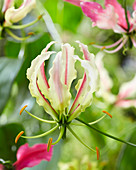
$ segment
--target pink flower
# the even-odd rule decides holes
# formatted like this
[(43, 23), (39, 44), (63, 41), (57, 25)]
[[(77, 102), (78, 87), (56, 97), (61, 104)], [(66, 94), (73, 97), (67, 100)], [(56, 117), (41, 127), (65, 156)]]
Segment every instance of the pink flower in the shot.
[(120, 88), (119, 93), (117, 97), (116, 106), (126, 108), (133, 106), (136, 107), (136, 99), (134, 99), (136, 92), (136, 74), (135, 77), (130, 81), (122, 84)]
[[(109, 53), (113, 53), (118, 51), (125, 45), (128, 40), (131, 40), (135, 48), (136, 46), (136, 42), (134, 38), (135, 34), (136, 24), (136, 0), (135, 0), (133, 5), (133, 9), (132, 18), (129, 12), (128, 10), (126, 16), (125, 13), (125, 9), (119, 4), (117, 0), (105, 0), (105, 10), (99, 3), (95, 2), (90, 2), (66, 0), (67, 1), (78, 6), (79, 6), (79, 2), (82, 9), (82, 10), (87, 17), (91, 18), (93, 27), (96, 26), (102, 29), (111, 29), (115, 32), (118, 33), (123, 34), (123, 38), (120, 39), (115, 43), (111, 45), (107, 46), (101, 46), (93, 45), (98, 48), (103, 48), (105, 52)], [(105, 49), (113, 48), (111, 47), (116, 47), (115, 49), (110, 51)]]
[(14, 166), (16, 170), (20, 170), (26, 167), (31, 167), (35, 166), (41, 162), (43, 160), (50, 161), (52, 156), (53, 147), (52, 146), (49, 152), (47, 150), (47, 144), (35, 144), (34, 146), (30, 147), (29, 147), (27, 143), (23, 145), (19, 148), (19, 149), (17, 153), (17, 161), (12, 165)]

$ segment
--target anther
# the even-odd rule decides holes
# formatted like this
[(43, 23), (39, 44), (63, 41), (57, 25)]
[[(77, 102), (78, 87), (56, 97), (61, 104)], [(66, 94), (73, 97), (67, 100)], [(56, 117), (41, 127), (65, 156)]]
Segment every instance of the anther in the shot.
[(28, 105), (26, 105), (21, 109), (19, 114), (21, 115), (22, 113)]
[(24, 132), (25, 131), (21, 131), (16, 137), (15, 139), (15, 143), (17, 143), (19, 139)]
[(52, 140), (54, 139), (50, 138), (49, 137), (47, 148), (48, 153), (49, 152), (52, 144)]
[(107, 47), (104, 46), (100, 49), (103, 50)]
[(95, 43), (96, 42), (91, 42), (87, 45), (94, 45)]
[(34, 35), (34, 32), (29, 32), (28, 35), (31, 36), (29, 35)]
[(97, 159), (98, 161), (100, 157), (100, 153), (98, 147), (96, 147)]
[(39, 15), (41, 16), (38, 16), (38, 20), (40, 20), (41, 19), (43, 15)]
[(101, 112), (105, 113), (112, 118), (112, 115), (106, 111), (103, 111)]

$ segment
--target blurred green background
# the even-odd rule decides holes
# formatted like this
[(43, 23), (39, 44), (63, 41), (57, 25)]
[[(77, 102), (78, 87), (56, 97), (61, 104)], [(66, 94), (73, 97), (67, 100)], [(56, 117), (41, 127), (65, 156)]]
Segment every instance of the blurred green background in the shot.
[[(50, 129), (51, 125), (39, 122), (28, 115), (24, 112), (20, 117), (19, 112), (22, 107), (27, 104), (28, 106), (27, 110), (40, 117), (50, 119), (50, 116), (35, 102), (35, 98), (32, 98), (28, 89), (28, 81), (26, 78), (26, 71), (28, 67), (30, 67), (31, 62), (49, 42), (53, 40), (64, 43), (67, 42), (76, 47), (76, 53), (80, 55), (79, 48), (74, 41), (78, 40), (87, 45), (92, 42), (103, 45), (106, 44), (110, 44), (118, 40), (122, 36), (114, 33), (112, 30), (101, 30), (98, 28), (92, 28), (90, 19), (83, 14), (80, 8), (61, 0), (36, 0), (42, 4), (37, 5), (37, 9), (34, 10), (21, 22), (26, 23), (34, 19), (39, 15), (44, 13), (43, 18), (36, 24), (22, 31), (16, 32), (17, 35), (24, 35), (31, 31), (35, 33), (31, 38), (23, 42), (16, 41), (7, 35), (6, 38), (0, 39), (0, 158), (14, 162), (16, 161), (16, 152), (18, 147), (26, 142), (28, 142), (30, 146), (37, 143), (47, 143), (50, 136), (55, 141), (59, 134), (56, 130), (54, 133), (43, 138), (26, 140), (20, 139), (16, 146), (14, 142), (15, 137), (20, 131), (24, 129), (26, 135), (34, 135), (42, 133)], [(96, 155), (81, 144), (69, 133), (67, 133), (67, 138), (54, 146), (53, 156), (50, 162), (43, 161), (35, 167), (30, 169), (34, 170), (83, 170), (134, 170), (136, 167), (136, 163), (135, 159), (136, 155), (136, 148), (122, 144), (99, 134), (86, 127), (73, 127), (74, 131), (90, 146), (94, 148), (97, 146), (100, 150), (101, 155), (99, 161), (96, 160)], [(95, 96), (92, 104), (85, 112), (80, 115), (80, 118), (89, 122), (96, 120), (102, 115), (102, 110), (108, 110), (113, 116), (113, 118), (107, 117), (96, 125), (97, 128), (122, 139), (136, 143), (136, 108), (132, 107), (128, 109), (124, 109), (118, 108), (105, 101), (101, 98)], [(123, 49), (114, 54), (104, 54), (104, 65), (113, 81), (113, 85), (112, 92), (114, 95), (118, 94), (119, 88), (122, 83), (131, 80), (136, 72), (136, 50), (134, 47), (123, 54)], [(89, 48), (90, 52), (97, 54), (100, 50), (90, 45)], [(132, 5), (133, 1), (129, 0), (127, 2), (127, 6), (132, 12)], [(45, 68), (47, 73), (52, 62), (51, 59), (48, 63), (48, 67)], [(54, 48), (58, 51), (58, 46)], [(80, 75), (81, 70), (78, 70)], [(118, 2), (122, 3), (121, 0)], [(96, 2), (101, 2), (100, 0)], [(30, 168), (25, 169), (29, 170)]]

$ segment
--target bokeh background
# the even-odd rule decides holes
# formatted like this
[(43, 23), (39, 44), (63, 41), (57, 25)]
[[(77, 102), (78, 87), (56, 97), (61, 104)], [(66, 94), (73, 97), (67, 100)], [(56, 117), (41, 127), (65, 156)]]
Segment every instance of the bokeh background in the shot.
[[(59, 133), (57, 130), (52, 134), (42, 138), (26, 140), (21, 138), (16, 145), (14, 142), (15, 137), (21, 130), (25, 130), (25, 135), (36, 135), (44, 132), (50, 129), (52, 125), (43, 123), (36, 120), (31, 117), (24, 112), (20, 117), (19, 112), (24, 105), (28, 105), (27, 110), (36, 115), (43, 118), (50, 119), (50, 116), (35, 102), (35, 98), (31, 97), (28, 87), (29, 82), (26, 77), (26, 71), (32, 61), (50, 41), (54, 40), (63, 43), (68, 42), (76, 48), (76, 53), (82, 56), (78, 46), (74, 41), (79, 40), (85, 44), (89, 45), (89, 51), (95, 54), (97, 54), (100, 50), (88, 44), (95, 42), (96, 44), (105, 45), (110, 44), (118, 40), (121, 36), (120, 34), (116, 34), (111, 30), (101, 30), (98, 28), (92, 28), (90, 19), (85, 16), (80, 8), (61, 0), (37, 0), (38, 3), (37, 8), (32, 11), (27, 17), (23, 19), (22, 23), (27, 23), (35, 19), (41, 14), (44, 14), (42, 19), (34, 25), (22, 31), (14, 32), (19, 36), (23, 36), (30, 32), (34, 32), (33, 36), (27, 40), (22, 42), (15, 40), (7, 35), (6, 37), (0, 40), (0, 158), (14, 162), (16, 161), (16, 153), (19, 146), (27, 142), (28, 142), (30, 146), (37, 143), (47, 143), (50, 136), (53, 140), (57, 139)], [(99, 162), (96, 158), (96, 154), (87, 149), (81, 144), (67, 131), (67, 138), (54, 146), (53, 156), (50, 162), (43, 161), (38, 165), (30, 169), (33, 170), (93, 170), (134, 170), (136, 167), (136, 150), (134, 147), (128, 146), (112, 139), (110, 139), (86, 127), (73, 127), (73, 129), (89, 146), (94, 147), (98, 146), (101, 154)], [(102, 110), (106, 110), (112, 114), (113, 118), (107, 117), (94, 126), (103, 131), (136, 144), (136, 108), (133, 107), (125, 109), (120, 108), (113, 105), (101, 97), (94, 96), (93, 104), (80, 115), (80, 118), (88, 122), (94, 121), (95, 120), (102, 116)], [(111, 90), (112, 94), (117, 95), (120, 87), (122, 83), (129, 81), (133, 78), (136, 72), (136, 50), (134, 47), (123, 53), (123, 49), (114, 54), (108, 54), (104, 53), (104, 65), (108, 72), (113, 82), (113, 86)], [(52, 63), (52, 58), (46, 65), (45, 70), (47, 75)], [(127, 5), (128, 9), (132, 12), (132, 6), (133, 0), (128, 0)], [(58, 46), (56, 46), (51, 49), (60, 50)], [(79, 75), (82, 74), (82, 70), (79, 70), (77, 65)], [(103, 1), (97, 0), (97, 2), (103, 5)], [(76, 91), (73, 88), (73, 97)], [(21, 0), (17, 1), (21, 4)], [(118, 1), (122, 4), (122, 0)], [(101, 82), (105, 84), (107, 82)], [(30, 168), (25, 169), (29, 170)]]

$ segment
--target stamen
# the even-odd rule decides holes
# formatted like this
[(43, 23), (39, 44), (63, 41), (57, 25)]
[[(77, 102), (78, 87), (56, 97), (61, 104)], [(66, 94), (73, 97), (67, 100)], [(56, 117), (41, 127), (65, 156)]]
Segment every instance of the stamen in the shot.
[(41, 16), (38, 16), (39, 21), (41, 19), (43, 15), (39, 15)]
[(96, 42), (91, 42), (87, 45), (94, 45), (95, 43)]
[(62, 125), (58, 139), (53, 143), (51, 144), (53, 145), (57, 144), (61, 139), (62, 138), (65, 131), (65, 127), (63, 126)]
[(100, 157), (100, 153), (98, 147), (96, 147), (97, 159), (98, 161)]
[(52, 140), (54, 139), (50, 138), (49, 137), (47, 148), (48, 153), (49, 152), (52, 144)]
[(4, 26), (5, 28), (16, 29), (23, 29), (32, 25), (39, 21), (42, 17), (44, 15), (39, 15), (41, 16), (37, 16), (39, 17), (35, 20), (27, 24), (21, 25), (14, 25), (8, 26)]
[(29, 32), (28, 35), (34, 35), (34, 32)]
[(112, 116), (109, 112), (105, 111), (103, 111), (101, 112), (105, 113), (112, 118)]
[(39, 138), (45, 136), (51, 133), (56, 130), (59, 126), (60, 125), (56, 125), (55, 127), (46, 132), (39, 135), (33, 136), (22, 136), (20, 137), (28, 139)]
[(19, 37), (12, 32), (8, 29), (5, 29), (8, 34), (13, 38), (19, 41), (23, 41), (31, 37), (31, 35), (24, 37)]
[(17, 143), (19, 139), (24, 132), (25, 131), (21, 131), (16, 137), (15, 139), (15, 143)]
[(103, 50), (107, 48), (104, 46), (100, 49)]
[[(91, 125), (95, 124), (99, 122), (103, 119), (104, 119), (106, 115), (104, 115), (95, 121), (94, 121), (87, 124)], [(71, 125), (81, 126), (85, 126), (85, 124), (81, 123), (71, 123)]]
[(56, 122), (57, 121), (47, 120), (43, 119), (36, 116), (32, 114), (26, 110), (25, 109), (26, 113), (27, 113), (32, 117), (40, 121), (47, 123), (51, 123), (55, 124)]
[(22, 113), (28, 105), (26, 105), (21, 109), (19, 114), (21, 115)]

